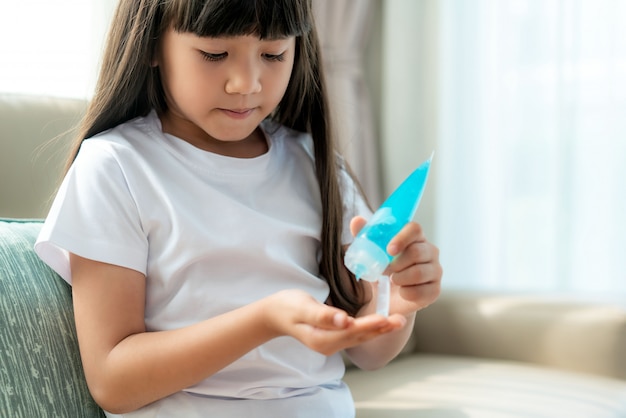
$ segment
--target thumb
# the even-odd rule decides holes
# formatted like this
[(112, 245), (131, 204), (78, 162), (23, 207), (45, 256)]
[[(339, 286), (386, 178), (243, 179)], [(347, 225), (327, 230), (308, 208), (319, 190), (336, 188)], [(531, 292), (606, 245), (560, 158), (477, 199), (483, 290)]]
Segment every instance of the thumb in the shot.
[(353, 236), (356, 236), (358, 233), (363, 227), (367, 222), (368, 221), (364, 218), (360, 216), (356, 216), (351, 220), (350, 225), (350, 230)]
[(303, 322), (315, 328), (328, 329), (342, 329), (348, 326), (353, 320), (346, 312), (340, 309), (323, 304), (318, 304), (318, 305), (309, 309)]

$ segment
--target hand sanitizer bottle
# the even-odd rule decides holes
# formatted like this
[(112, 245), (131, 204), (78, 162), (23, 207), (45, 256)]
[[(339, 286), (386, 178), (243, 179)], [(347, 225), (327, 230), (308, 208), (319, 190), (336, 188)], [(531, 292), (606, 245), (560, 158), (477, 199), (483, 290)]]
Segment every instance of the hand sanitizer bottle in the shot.
[(346, 266), (357, 278), (373, 282), (378, 281), (377, 313), (388, 316), (389, 300), (389, 278), (381, 275), (393, 258), (387, 253), (386, 248), (390, 241), (406, 224), (412, 220), (418, 207), (425, 188), (433, 155), (433, 154), (406, 178), (395, 191), (391, 194), (357, 235), (345, 254), (344, 262)]

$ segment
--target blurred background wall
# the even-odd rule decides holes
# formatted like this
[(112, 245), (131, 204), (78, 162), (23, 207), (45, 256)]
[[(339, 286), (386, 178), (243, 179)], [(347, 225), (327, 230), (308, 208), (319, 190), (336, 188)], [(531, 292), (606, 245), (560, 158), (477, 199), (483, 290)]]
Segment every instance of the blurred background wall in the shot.
[[(422, 223), (429, 239), (440, 247), (444, 271), (444, 287), (569, 294), (577, 297), (626, 300), (626, 70), (626, 2), (617, 0), (334, 0), (313, 0), (320, 28), (332, 97), (343, 150), (376, 207), (398, 184), (434, 150), (433, 172), (416, 219)], [(0, 2), (0, 91), (59, 96), (90, 98), (104, 36), (115, 0)]]

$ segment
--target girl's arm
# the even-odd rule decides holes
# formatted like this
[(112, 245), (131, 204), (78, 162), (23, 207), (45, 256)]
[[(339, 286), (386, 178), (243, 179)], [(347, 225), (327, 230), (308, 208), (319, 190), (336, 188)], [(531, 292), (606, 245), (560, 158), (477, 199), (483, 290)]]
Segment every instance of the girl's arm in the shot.
[[(412, 333), (416, 312), (434, 302), (439, 295), (442, 273), (442, 268), (439, 262), (439, 252), (437, 248), (426, 240), (420, 225), (410, 222), (391, 241), (387, 249), (390, 255), (396, 256), (384, 274), (391, 275), (390, 312), (389, 321), (398, 325), (397, 331), (346, 349), (346, 354), (358, 367), (369, 370), (382, 367), (399, 354)], [(377, 288), (376, 283), (364, 282), (369, 286), (371, 297), (368, 297), (369, 302), (362, 308), (357, 316), (374, 314), (376, 310)], [(355, 217), (351, 223), (351, 229), (354, 235), (365, 225), (366, 221), (360, 217)]]
[(280, 335), (291, 335), (318, 352), (329, 355), (345, 348), (390, 332), (397, 328), (394, 323), (375, 315), (356, 319), (350, 317), (343, 311), (320, 303), (304, 292), (297, 290), (286, 290), (230, 312), (184, 328), (169, 331), (147, 332), (144, 321), (146, 276), (136, 271), (87, 259), (70, 254), (76, 327), (81, 355), (88, 386), (96, 402), (108, 412), (122, 413), (134, 410), (197, 383), (220, 370), (256, 347)]

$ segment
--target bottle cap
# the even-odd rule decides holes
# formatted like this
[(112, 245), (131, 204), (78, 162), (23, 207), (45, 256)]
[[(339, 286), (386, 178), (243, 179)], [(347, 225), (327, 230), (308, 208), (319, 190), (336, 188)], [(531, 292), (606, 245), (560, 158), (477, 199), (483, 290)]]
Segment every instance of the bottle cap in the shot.
[(377, 281), (390, 262), (390, 259), (387, 253), (367, 238), (360, 236), (355, 239), (346, 252), (344, 261), (347, 268), (355, 275), (357, 279), (361, 279), (373, 282)]

